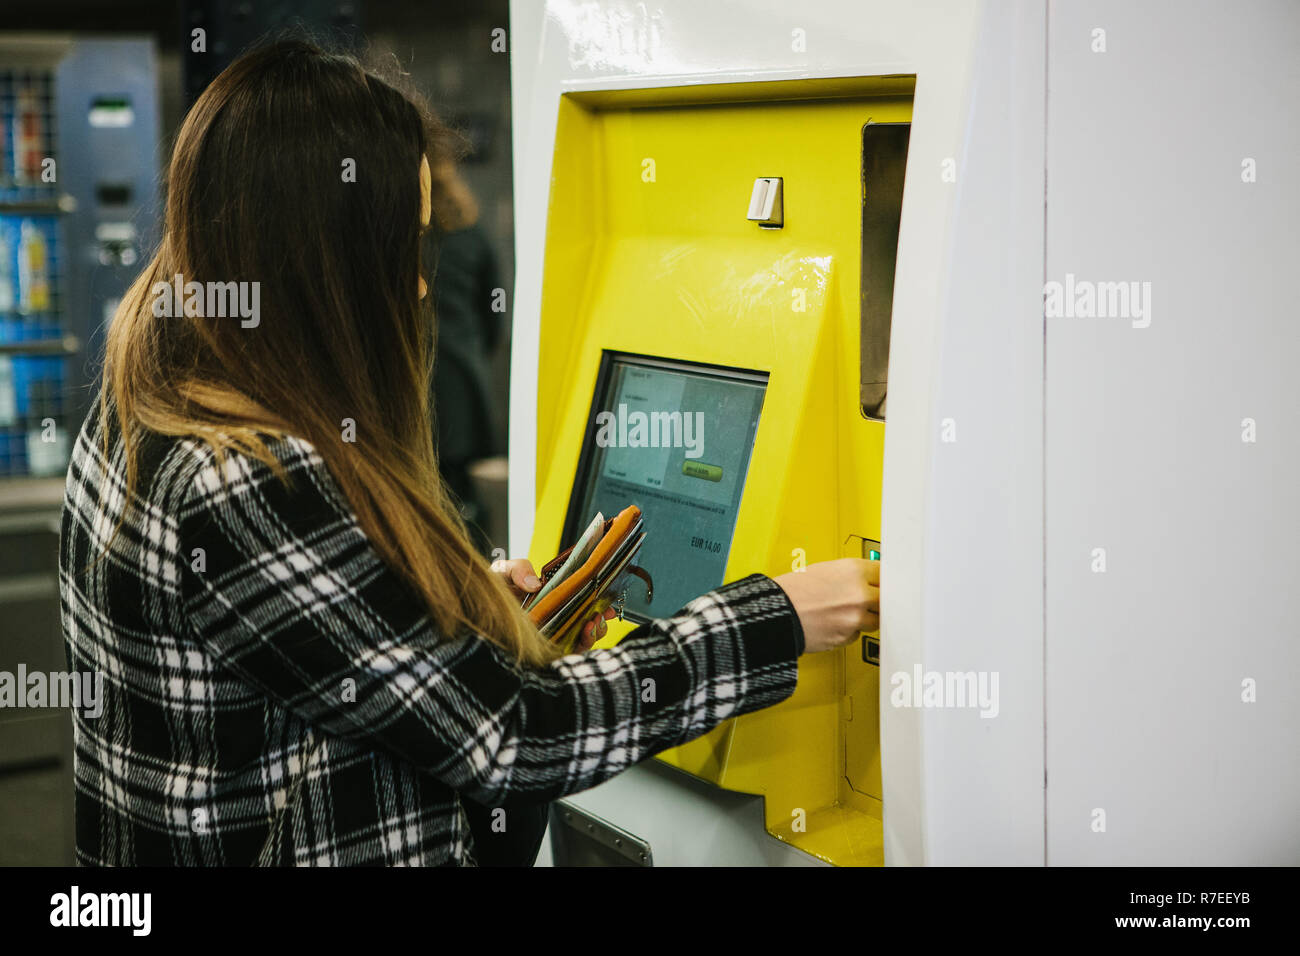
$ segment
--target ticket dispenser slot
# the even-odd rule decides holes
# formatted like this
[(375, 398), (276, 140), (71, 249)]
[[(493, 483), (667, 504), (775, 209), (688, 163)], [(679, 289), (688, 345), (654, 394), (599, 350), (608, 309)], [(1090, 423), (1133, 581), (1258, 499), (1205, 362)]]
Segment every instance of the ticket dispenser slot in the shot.
[[(646, 566), (655, 579), (655, 606), (612, 624), (606, 643), (617, 643), (641, 617), (671, 613), (673, 601), (756, 571), (776, 576), (817, 561), (864, 554), (862, 541), (878, 542), (889, 318), (903, 162), (897, 135), (911, 120), (914, 77), (893, 76), (569, 93), (560, 97), (548, 219), (538, 363), (536, 518), (530, 556), (535, 563), (551, 558), (591, 511), (635, 503), (663, 514), (647, 520)], [(834, 864), (883, 864), (878, 709), (879, 670), (856, 641), (841, 651), (804, 657), (795, 694), (781, 705), (733, 720), (658, 759), (724, 789), (763, 795), (766, 833)], [(704, 449), (693, 457), (679, 450), (592, 447), (598, 412), (636, 411), (637, 400), (651, 413), (704, 413)], [(705, 506), (713, 517), (702, 524), (689, 516)], [(893, 128), (882, 145), (869, 127)], [(879, 217), (888, 198), (896, 213)]]
[(910, 123), (867, 123), (863, 129), (862, 161), (863, 179), (861, 262), (861, 333), (859, 341), (860, 400), (863, 417), (884, 422), (886, 411), (888, 361), (897, 246), (901, 215), (904, 177), (910, 134)]

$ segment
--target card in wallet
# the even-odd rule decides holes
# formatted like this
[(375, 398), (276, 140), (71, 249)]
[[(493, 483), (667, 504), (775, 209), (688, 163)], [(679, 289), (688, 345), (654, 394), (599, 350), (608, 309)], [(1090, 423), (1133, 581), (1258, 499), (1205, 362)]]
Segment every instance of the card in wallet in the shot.
[[(653, 597), (653, 586), (649, 573), (631, 563), (645, 538), (642, 514), (637, 506), (630, 506), (599, 526), (594, 521), (578, 542), (544, 565), (539, 574), (543, 587), (524, 602), (524, 609), (542, 634), (567, 651), (574, 645), (588, 620), (614, 606), (622, 613), (629, 576), (637, 576), (645, 582), (648, 602)], [(576, 548), (578, 560), (572, 560)]]

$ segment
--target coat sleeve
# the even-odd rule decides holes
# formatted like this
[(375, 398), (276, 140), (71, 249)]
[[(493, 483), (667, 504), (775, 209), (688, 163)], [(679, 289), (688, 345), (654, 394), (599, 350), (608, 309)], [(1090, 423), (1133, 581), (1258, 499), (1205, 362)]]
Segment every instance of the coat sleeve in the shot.
[(567, 656), (543, 668), (521, 668), (496, 646), (474, 634), (437, 635), (419, 597), (378, 557), (311, 446), (292, 438), (272, 446), (291, 479), (287, 487), (265, 464), (234, 453), (220, 466), (208, 456), (192, 474), (181, 508), (181, 555), (203, 554), (203, 561), (181, 567), (181, 612), (188, 626), (224, 667), (265, 696), (325, 732), (390, 752), (478, 801), (491, 804), (511, 795), (546, 800), (587, 789), (659, 751), (694, 739), (729, 718), (778, 703), (794, 692), (801, 636), (797, 616), (779, 584), (758, 574), (708, 592), (669, 617), (640, 626), (614, 648)]

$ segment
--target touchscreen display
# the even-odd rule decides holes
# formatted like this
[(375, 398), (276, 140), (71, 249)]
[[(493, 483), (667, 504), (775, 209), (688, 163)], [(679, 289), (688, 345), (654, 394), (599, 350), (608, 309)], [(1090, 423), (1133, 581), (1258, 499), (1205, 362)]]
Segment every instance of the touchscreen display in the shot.
[(649, 572), (654, 582), (653, 601), (646, 603), (644, 586), (630, 578), (625, 615), (638, 621), (670, 614), (695, 597), (722, 583), (766, 387), (767, 374), (607, 352), (604, 358), (565, 529), (565, 543), (573, 542), (598, 510), (608, 519), (632, 503), (642, 509), (647, 535), (636, 563)]

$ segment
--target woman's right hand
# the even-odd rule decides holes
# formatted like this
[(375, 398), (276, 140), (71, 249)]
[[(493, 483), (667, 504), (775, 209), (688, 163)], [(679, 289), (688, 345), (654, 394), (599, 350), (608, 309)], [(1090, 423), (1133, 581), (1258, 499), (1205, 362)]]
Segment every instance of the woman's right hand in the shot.
[(879, 626), (879, 561), (851, 558), (809, 564), (803, 571), (784, 574), (773, 579), (782, 587), (798, 614), (805, 638), (805, 653), (813, 653), (832, 649), (852, 642), (861, 632), (877, 630)]

